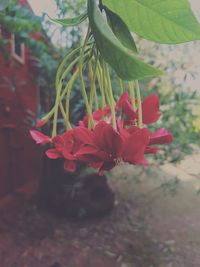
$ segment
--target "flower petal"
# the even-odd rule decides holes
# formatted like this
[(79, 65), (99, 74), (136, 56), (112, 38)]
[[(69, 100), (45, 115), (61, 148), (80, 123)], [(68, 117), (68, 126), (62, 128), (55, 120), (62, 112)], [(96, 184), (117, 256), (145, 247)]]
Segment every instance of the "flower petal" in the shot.
[[(159, 110), (160, 106), (158, 94), (154, 93), (153, 94), (145, 98), (143, 102), (142, 103), (142, 111), (143, 123), (149, 125), (147, 124), (151, 124), (155, 122), (159, 119), (161, 114), (160, 114)], [(138, 118), (138, 111), (136, 111), (136, 114)]]
[(64, 170), (70, 172), (75, 172), (76, 170), (76, 163), (73, 161), (71, 161), (65, 160), (64, 165)]
[(122, 157), (125, 162), (128, 162), (134, 164), (141, 164), (141, 162), (144, 162), (144, 154), (147, 143), (148, 145), (149, 139), (149, 133), (148, 129), (144, 128), (145, 129), (139, 129), (139, 130), (132, 133), (129, 138), (127, 138), (123, 145)]
[(43, 119), (42, 119), (38, 121), (35, 126), (36, 128), (40, 128), (45, 125), (47, 121)]
[(124, 103), (128, 101), (129, 102), (130, 102), (130, 98), (128, 93), (126, 90), (121, 96), (118, 101), (115, 108), (117, 109), (115, 110), (118, 110), (123, 107)]
[(51, 142), (52, 141), (50, 137), (46, 135), (44, 135), (44, 134), (40, 132), (35, 130), (31, 130), (30, 133), (32, 137), (36, 142), (38, 144), (44, 145)]
[(172, 134), (165, 128), (162, 128), (153, 133), (150, 137), (149, 145), (156, 144), (168, 144), (172, 142), (173, 138)]
[(150, 146), (146, 146), (145, 150), (145, 154), (152, 154), (156, 155), (158, 151), (158, 148), (156, 147)]
[(48, 158), (53, 159), (61, 158), (62, 156), (62, 154), (56, 149), (49, 149), (45, 152)]
[(74, 135), (75, 139), (79, 140), (81, 143), (89, 145), (93, 145), (94, 144), (93, 139), (93, 135), (92, 131), (86, 128), (82, 127), (78, 127), (74, 129)]
[(57, 150), (62, 151), (62, 150), (64, 146), (64, 142), (63, 138), (59, 135), (58, 135), (54, 137), (53, 138), (52, 140)]
[(62, 152), (63, 157), (68, 160), (75, 160), (75, 156), (68, 151), (67, 149), (63, 149)]
[(121, 151), (123, 141), (119, 133), (110, 125), (104, 122), (100, 122), (95, 128), (94, 133), (94, 142), (97, 147), (101, 150), (107, 153), (116, 157)]
[(108, 154), (103, 151), (102, 151), (95, 147), (91, 146), (85, 146), (78, 150), (78, 151), (75, 155), (77, 159), (82, 160), (85, 162), (89, 163), (110, 160), (110, 158)]

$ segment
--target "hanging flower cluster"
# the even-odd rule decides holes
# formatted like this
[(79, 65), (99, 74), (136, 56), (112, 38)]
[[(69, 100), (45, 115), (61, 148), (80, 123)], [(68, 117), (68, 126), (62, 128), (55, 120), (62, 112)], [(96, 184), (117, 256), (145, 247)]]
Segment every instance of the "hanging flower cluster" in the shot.
[[(82, 46), (75, 49), (64, 58), (57, 71), (55, 86), (56, 95), (55, 104), (49, 113), (37, 123), (36, 127), (41, 127), (52, 119), (53, 123), (52, 133), (51, 137), (45, 135), (35, 130), (31, 130), (31, 134), (36, 143), (43, 145), (50, 144), (51, 148), (46, 151), (46, 155), (51, 159), (64, 158), (64, 167), (66, 171), (75, 171), (77, 163), (80, 161), (93, 168), (98, 170), (100, 174), (111, 169), (117, 165), (123, 162), (136, 165), (142, 165), (147, 166), (147, 162), (145, 158), (145, 154), (156, 154), (158, 149), (155, 144), (169, 144), (172, 140), (172, 134), (165, 128), (160, 129), (153, 133), (147, 128), (149, 124), (156, 122), (160, 117), (158, 96), (154, 94), (141, 101), (139, 83), (136, 79), (155, 76), (160, 74), (160, 72), (148, 65), (144, 63), (137, 58), (137, 50), (133, 39), (128, 29), (119, 17), (105, 9), (112, 28), (104, 21), (104, 17), (101, 13), (103, 6), (99, 7), (96, 3), (96, 0), (88, 0), (87, 3), (88, 8), (87, 12), (89, 20), (89, 25), (85, 40)], [(85, 103), (86, 111), (85, 117), (80, 121), (78, 125), (72, 125), (70, 121), (70, 96), (75, 84), (74, 83), (79, 78), (81, 92)], [(66, 130), (63, 134), (57, 134), (57, 123), (60, 113), (65, 124)], [(114, 96), (116, 93), (112, 81), (118, 81), (121, 96), (117, 102)], [(119, 40), (121, 34), (117, 34), (116, 30), (119, 29), (119, 23), (125, 31), (126, 37), (122, 29), (123, 37), (122, 43)], [(110, 73), (110, 65), (115, 71), (116, 75), (111, 78)], [(86, 89), (86, 79), (90, 84), (89, 94)], [(126, 38), (125, 47), (122, 44)], [(132, 45), (126, 47), (127, 43)]]
[[(136, 165), (142, 165), (147, 166), (147, 162), (145, 158), (145, 154), (156, 154), (159, 149), (153, 145), (160, 144), (169, 144), (172, 140), (172, 134), (167, 129), (162, 128), (153, 133), (150, 132), (146, 126), (155, 122), (160, 118), (159, 105), (159, 98), (155, 93), (144, 99), (141, 105), (142, 116), (142, 120), (140, 123), (140, 108), (133, 108), (136, 104), (138, 107), (138, 99), (136, 99), (133, 104), (127, 90), (121, 96), (119, 100), (114, 107), (115, 121), (113, 121), (111, 108), (107, 106), (92, 113), (93, 123), (93, 127), (89, 127), (89, 113), (80, 121), (78, 126), (60, 135), (57, 135), (51, 138), (37, 131), (33, 130), (31, 132), (33, 139), (39, 144), (44, 145), (48, 143), (52, 143), (53, 147), (46, 151), (46, 155), (51, 159), (64, 158), (64, 167), (66, 171), (75, 171), (77, 162), (82, 161), (87, 165), (99, 171), (99, 174), (103, 174), (104, 171), (109, 171), (117, 165), (123, 162)], [(43, 121), (40, 121), (38, 125), (41, 125)], [(137, 126), (141, 123), (142, 127)]]

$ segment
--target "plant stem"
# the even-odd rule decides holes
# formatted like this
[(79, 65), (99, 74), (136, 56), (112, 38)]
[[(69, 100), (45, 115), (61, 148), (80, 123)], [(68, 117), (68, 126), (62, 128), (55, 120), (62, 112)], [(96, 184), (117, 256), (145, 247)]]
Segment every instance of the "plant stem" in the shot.
[(111, 82), (110, 77), (109, 69), (108, 64), (105, 64), (105, 68), (107, 81), (108, 85), (108, 92), (110, 100), (110, 104), (112, 119), (112, 125), (115, 130), (117, 128), (116, 123), (115, 107), (115, 103), (113, 95)]
[(66, 114), (62, 103), (60, 103), (60, 108), (65, 124), (66, 130), (68, 130), (68, 126)]
[(61, 82), (58, 84), (56, 96), (55, 107), (54, 113), (53, 124), (52, 137), (56, 136), (57, 134), (57, 125), (58, 113), (58, 109), (60, 101), (60, 95), (62, 87), (62, 83)]
[(133, 82), (128, 82), (129, 87), (129, 91), (131, 100), (131, 105), (132, 103), (133, 112), (135, 109), (135, 99), (134, 86)]
[(119, 78), (119, 83), (120, 91), (120, 95), (122, 95), (124, 91), (123, 81)]
[(85, 103), (87, 111), (89, 118), (89, 125), (91, 125), (93, 129), (94, 127), (94, 122), (91, 109), (90, 108), (90, 107), (86, 91), (83, 75), (83, 65), (84, 53), (87, 42), (89, 38), (89, 27), (87, 33), (87, 34), (84, 42), (80, 56), (79, 66), (80, 68), (80, 81), (81, 89)]
[[(100, 66), (98, 66), (97, 69), (97, 77), (99, 85), (101, 96), (101, 106), (103, 112), (104, 109), (106, 104), (105, 101), (105, 95), (103, 87), (103, 82), (102, 71)], [(104, 114), (103, 117), (102, 119), (104, 119)], [(99, 65), (99, 62), (98, 63)]]
[(136, 91), (137, 100), (138, 114), (138, 127), (141, 128), (142, 128), (143, 123), (142, 116), (142, 104), (141, 100), (140, 89), (138, 80), (135, 81)]
[(96, 90), (96, 84), (95, 84), (97, 73), (97, 59), (95, 62), (94, 72), (93, 73), (92, 66), (91, 62), (89, 62), (89, 70), (91, 81), (90, 99), (90, 107), (92, 110), (93, 103), (93, 99), (95, 99), (95, 102), (96, 110), (98, 110), (98, 104)]
[(66, 122), (67, 130), (68, 130), (72, 129), (70, 121), (69, 110), (70, 103), (69, 105), (70, 100), (70, 96), (73, 86), (74, 83), (79, 73), (79, 69), (77, 69), (75, 73), (72, 76), (69, 82), (68, 83), (67, 89), (66, 104)]
[(57, 71), (56, 78), (56, 88), (58, 84), (61, 76), (61, 73), (67, 61), (78, 52), (81, 48), (82, 47), (79, 47), (75, 49), (65, 56), (65, 57), (59, 66)]

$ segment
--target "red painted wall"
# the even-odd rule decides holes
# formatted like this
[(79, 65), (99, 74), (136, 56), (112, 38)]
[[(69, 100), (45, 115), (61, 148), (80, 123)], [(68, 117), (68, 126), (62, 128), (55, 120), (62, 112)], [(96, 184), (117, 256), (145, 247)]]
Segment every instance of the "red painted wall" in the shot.
[[(16, 189), (30, 182), (38, 179), (40, 174), (40, 153), (39, 149), (30, 138), (29, 129), (31, 127), (30, 114), (31, 114), (32, 123), (35, 120), (37, 111), (39, 90), (36, 84), (36, 78), (34, 77), (30, 62), (31, 54), (28, 48), (25, 46), (25, 60), (23, 65), (11, 56), (11, 43), (9, 43), (7, 49), (12, 58), (8, 62), (0, 52), (0, 198), (8, 193), (15, 192)], [(5, 37), (10, 41), (11, 36), (7, 32)]]

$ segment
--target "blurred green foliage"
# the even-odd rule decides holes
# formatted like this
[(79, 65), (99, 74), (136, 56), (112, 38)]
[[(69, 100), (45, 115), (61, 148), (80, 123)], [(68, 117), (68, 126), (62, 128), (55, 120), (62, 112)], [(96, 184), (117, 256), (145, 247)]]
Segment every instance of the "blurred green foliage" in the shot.
[(196, 147), (200, 146), (200, 133), (196, 131), (193, 123), (196, 117), (193, 111), (194, 107), (196, 107), (198, 103), (198, 98), (196, 92), (192, 92), (174, 91), (170, 89), (166, 91), (163, 87), (158, 88), (148, 91), (148, 95), (149, 94), (156, 91), (160, 98), (160, 102), (161, 106), (160, 109), (162, 114), (160, 120), (154, 125), (149, 128), (153, 131), (159, 128), (166, 127), (173, 135), (173, 140), (172, 144), (160, 147), (159, 153), (154, 157), (161, 165), (167, 161), (175, 163), (183, 159), (186, 155), (191, 154)]

